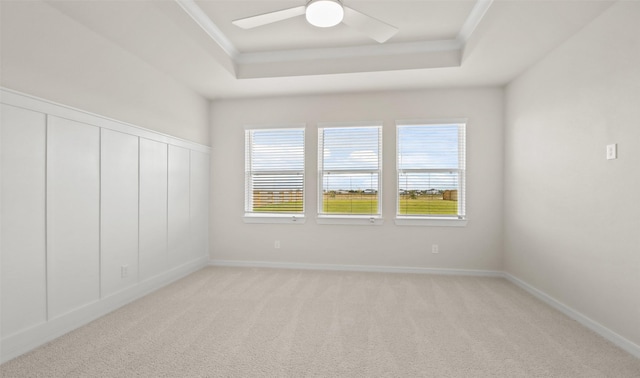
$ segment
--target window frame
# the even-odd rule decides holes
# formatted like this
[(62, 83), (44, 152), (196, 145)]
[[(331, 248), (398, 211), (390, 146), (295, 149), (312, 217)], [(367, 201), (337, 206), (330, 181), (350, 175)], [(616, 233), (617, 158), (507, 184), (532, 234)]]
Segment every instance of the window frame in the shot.
[[(383, 224), (382, 204), (383, 200), (383, 145), (384, 141), (383, 132), (383, 121), (360, 121), (358, 122), (321, 122), (317, 123), (317, 134), (318, 138), (317, 159), (318, 172), (317, 181), (317, 224), (356, 225), (374, 225), (378, 226)], [(331, 128), (378, 128), (378, 170), (369, 169), (357, 170), (350, 169), (340, 170), (324, 170), (324, 129)], [(378, 177), (377, 200), (377, 214), (339, 214), (323, 213), (324, 195), (323, 187), (324, 183), (324, 173), (346, 174), (371, 173), (377, 173)]]
[[(456, 227), (465, 227), (468, 223), (468, 217), (466, 213), (466, 199), (467, 195), (466, 172), (466, 157), (467, 153), (466, 136), (468, 121), (466, 118), (457, 118), (455, 119), (429, 120), (420, 119), (416, 120), (398, 120), (395, 122), (396, 128), (396, 141), (395, 145), (396, 149), (395, 155), (396, 165), (395, 186), (396, 184), (395, 199), (395, 224), (402, 226), (433, 226)], [(406, 126), (412, 127), (419, 126), (441, 126), (444, 125), (454, 125), (458, 126), (459, 133), (462, 132), (462, 137), (458, 137), (458, 160), (461, 166), (456, 169), (458, 176), (458, 190), (461, 199), (458, 205), (458, 211), (456, 215), (421, 214), (415, 215), (400, 214), (400, 175), (402, 172), (423, 173), (451, 172), (453, 169), (441, 168), (409, 169), (400, 169), (399, 165), (400, 145), (399, 147), (400, 140), (399, 135), (401, 127)]]
[[(307, 140), (306, 123), (296, 123), (294, 124), (256, 125), (248, 125), (244, 127), (244, 141), (245, 149), (244, 154), (245, 158), (244, 163), (245, 167), (244, 170), (244, 208), (243, 223), (267, 223), (290, 224), (304, 224), (306, 220), (306, 207), (307, 203), (306, 198), (307, 189), (306, 170), (306, 157), (307, 151), (306, 146)], [(303, 130), (303, 164), (301, 173), (303, 183), (302, 202), (302, 213), (255, 212), (247, 211), (252, 201), (247, 192), (249, 181), (250, 172), (248, 169), (248, 159), (251, 155), (249, 150), (249, 142), (247, 139), (248, 133), (254, 131), (268, 131), (297, 130)], [(269, 171), (264, 174), (272, 173), (273, 174), (282, 173), (282, 171)]]

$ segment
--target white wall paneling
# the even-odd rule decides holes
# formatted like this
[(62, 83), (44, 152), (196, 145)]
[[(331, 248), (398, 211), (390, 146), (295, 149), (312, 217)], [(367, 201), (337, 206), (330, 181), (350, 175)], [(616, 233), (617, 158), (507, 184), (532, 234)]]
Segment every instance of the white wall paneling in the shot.
[[(208, 147), (200, 145), (4, 89), (0, 89), (2, 108), (1, 141), (2, 207), (1, 242), (2, 296), (0, 361), (4, 362), (82, 325), (207, 264), (208, 216)], [(190, 220), (191, 204), (195, 206)]]
[(191, 238), (192, 246), (192, 258), (196, 258), (208, 255), (208, 222), (209, 172), (209, 155), (196, 151), (191, 151), (190, 178), (190, 221), (192, 234)]
[(140, 280), (144, 280), (160, 273), (165, 270), (168, 265), (167, 236), (167, 180), (168, 176), (167, 165), (168, 148), (167, 144), (140, 138), (140, 163), (139, 230), (139, 248)]
[(46, 287), (45, 222), (45, 156), (46, 118), (44, 114), (2, 104), (1, 111), (1, 170), (2, 174), (1, 225), (1, 297), (2, 301), (1, 314), (1, 335), (10, 335), (27, 328), (46, 321)]
[(99, 232), (100, 214), (99, 209), (100, 135), (98, 127), (48, 115), (47, 150), (47, 265), (49, 317), (55, 317), (99, 299)]
[(138, 137), (110, 130), (101, 129), (101, 201), (101, 240), (100, 260), (101, 276), (101, 296), (108, 295), (132, 285), (138, 281)]
[(191, 255), (190, 224), (190, 201), (189, 197), (190, 193), (190, 153), (187, 149), (170, 145), (168, 153), (168, 242), (169, 260), (170, 264), (179, 264), (187, 261)]

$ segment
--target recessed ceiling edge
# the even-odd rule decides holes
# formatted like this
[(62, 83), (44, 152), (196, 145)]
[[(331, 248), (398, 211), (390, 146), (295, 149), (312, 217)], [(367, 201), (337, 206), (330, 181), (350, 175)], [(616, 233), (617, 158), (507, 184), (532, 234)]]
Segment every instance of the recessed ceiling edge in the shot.
[(490, 7), (494, 0), (477, 0), (455, 39), (449, 40), (396, 43), (365, 46), (274, 51), (251, 53), (241, 53), (197, 4), (194, 0), (174, 0), (205, 32), (214, 41), (220, 46), (234, 63), (235, 71), (231, 73), (238, 79), (292, 76), (381, 71), (390, 71), (404, 69), (455, 67), (461, 66), (462, 49)]

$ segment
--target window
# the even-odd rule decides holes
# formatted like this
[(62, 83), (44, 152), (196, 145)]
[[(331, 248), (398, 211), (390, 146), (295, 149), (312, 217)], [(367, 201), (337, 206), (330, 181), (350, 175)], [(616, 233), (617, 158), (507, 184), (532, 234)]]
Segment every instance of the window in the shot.
[(368, 219), (379, 218), (381, 213), (380, 198), (381, 161), (382, 125), (352, 126), (330, 125), (324, 124), (319, 130), (318, 158), (319, 170), (319, 216), (358, 217), (363, 217)]
[(465, 124), (461, 123), (449, 124), (437, 124), (409, 123), (397, 125), (397, 217), (406, 219), (418, 218), (465, 219)]
[(278, 216), (287, 217), (295, 222), (297, 216), (302, 216), (304, 212), (304, 128), (283, 128), (281, 129), (253, 129), (245, 131), (245, 218), (250, 217)]

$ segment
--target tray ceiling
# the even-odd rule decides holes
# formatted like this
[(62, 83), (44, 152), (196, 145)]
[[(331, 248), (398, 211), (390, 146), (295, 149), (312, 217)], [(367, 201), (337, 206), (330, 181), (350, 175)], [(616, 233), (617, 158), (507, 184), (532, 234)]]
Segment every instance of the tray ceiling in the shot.
[[(493, 0), (443, 1), (390, 1), (382, 2), (346, 1), (346, 5), (397, 27), (401, 31), (384, 44), (377, 43), (344, 24), (331, 28), (316, 28), (306, 23), (305, 18), (301, 16), (248, 30), (239, 29), (231, 23), (234, 19), (304, 5), (301, 0), (280, 3), (268, 2), (252, 2), (232, 3), (220, 1), (175, 0), (183, 9), (227, 54), (232, 62), (233, 74), (238, 78), (254, 78), (389, 71), (410, 69), (456, 67), (461, 64), (463, 45), (480, 22)], [(428, 21), (437, 18), (437, 23)]]
[[(246, 31), (230, 23), (233, 20), (297, 6), (304, 5), (305, 0), (281, 1), (243, 1), (242, 6), (238, 6), (238, 1), (194, 1), (236, 48), (240, 53), (301, 49), (309, 49), (372, 45), (379, 44), (349, 27), (342, 24), (332, 28), (318, 28), (308, 24), (303, 16), (293, 18)], [(342, 3), (363, 13), (399, 28), (399, 32), (386, 43), (397, 43), (455, 39), (476, 4), (476, 0), (458, 1), (352, 1), (346, 0)]]

